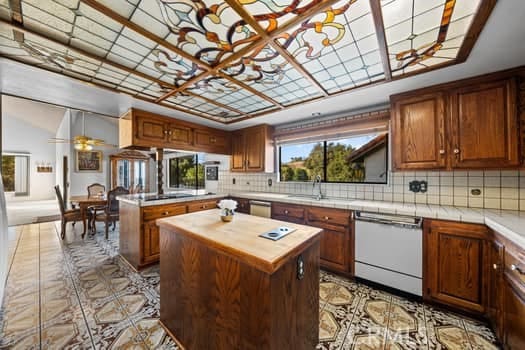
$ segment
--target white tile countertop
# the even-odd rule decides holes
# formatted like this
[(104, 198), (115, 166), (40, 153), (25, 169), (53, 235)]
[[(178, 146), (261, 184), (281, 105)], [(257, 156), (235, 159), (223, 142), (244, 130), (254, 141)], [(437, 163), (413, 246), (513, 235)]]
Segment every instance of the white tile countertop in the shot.
[(328, 198), (318, 201), (308, 196), (295, 195), (291, 194), (282, 194), (258, 192), (242, 192), (238, 193), (230, 193), (230, 196), (243, 198), (283, 202), (293, 204), (297, 204), (374, 212), (389, 214), (407, 215), (420, 216), (426, 218), (484, 224), (513, 242), (525, 250), (525, 212), (489, 209), (482, 209), (462, 207), (432, 205), (422, 204), (411, 204), (368, 200), (334, 199)]

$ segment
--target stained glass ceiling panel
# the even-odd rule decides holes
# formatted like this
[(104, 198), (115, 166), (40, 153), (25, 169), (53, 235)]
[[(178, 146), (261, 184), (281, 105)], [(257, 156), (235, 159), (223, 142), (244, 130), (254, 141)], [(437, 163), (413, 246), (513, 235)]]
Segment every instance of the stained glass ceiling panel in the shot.
[(267, 95), (283, 105), (288, 105), (321, 96), (319, 90), (315, 87), (301, 74), (294, 68), (290, 64), (285, 58), (280, 55), (271, 47), (268, 45), (261, 49), (253, 51), (248, 55), (238, 60), (222, 70), (226, 74), (252, 87), (258, 91)]
[(186, 52), (206, 63), (215, 64), (258, 38), (254, 30), (228, 5), (224, 1), (211, 0), (195, 1), (175, 0), (111, 1), (99, 1), (112, 10), (127, 18), (132, 22), (148, 30), (157, 36), (166, 40)]
[(212, 105), (204, 100), (198, 97), (185, 94), (178, 94), (165, 100), (169, 104), (185, 109), (191, 109), (197, 112), (205, 114), (210, 116), (218, 120), (222, 118), (228, 119), (232, 119), (237, 118), (241, 116), (240, 114), (224, 108)]
[(379, 50), (378, 42), (374, 27), (369, 1), (365, 0), (342, 0), (323, 12), (318, 14), (277, 38), (278, 43), (283, 47), (330, 93), (334, 93), (369, 83), (373, 81), (384, 79), (384, 73)]
[(396, 76), (423, 69), (455, 60), (481, 0), (430, 0), (426, 1), (418, 0), (382, 0), (381, 5), (389, 56), (393, 75)]
[(9, 0), (0, 0), (0, 18), (2, 19), (9, 20), (11, 16), (11, 13), (9, 4)]

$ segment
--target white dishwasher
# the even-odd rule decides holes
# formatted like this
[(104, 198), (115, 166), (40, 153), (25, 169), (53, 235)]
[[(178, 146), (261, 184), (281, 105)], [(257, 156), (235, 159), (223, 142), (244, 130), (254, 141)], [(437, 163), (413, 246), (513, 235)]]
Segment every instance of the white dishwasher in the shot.
[(417, 295), (422, 296), (422, 218), (409, 216), (393, 215), (357, 211), (355, 215), (355, 276)]

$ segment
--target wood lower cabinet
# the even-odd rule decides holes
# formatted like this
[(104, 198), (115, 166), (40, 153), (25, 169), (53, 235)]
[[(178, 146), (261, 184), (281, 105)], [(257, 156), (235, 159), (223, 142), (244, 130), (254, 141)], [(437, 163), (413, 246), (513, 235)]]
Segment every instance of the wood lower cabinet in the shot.
[(187, 205), (187, 212), (189, 213), (206, 210), (213, 209), (217, 208), (217, 203), (218, 201), (214, 199), (215, 200), (208, 200), (202, 201), (192, 202)]
[(279, 220), (301, 224), (305, 224), (305, 207), (291, 204), (283, 203), (272, 203), (271, 214), (273, 219)]
[(486, 297), (485, 285), (488, 281), (486, 261), (487, 261), (487, 244), (490, 237), (488, 229), (483, 225), (470, 224), (433, 220), (425, 220), (424, 227), (424, 297), (427, 300), (452, 306), (472, 313), (481, 314), (485, 313)]
[(446, 167), (445, 120), (445, 102), (443, 93), (438, 92), (420, 95), (397, 99), (392, 98), (392, 128), (393, 162), (394, 169), (402, 170), (407, 169), (423, 169), (432, 168), (437, 169)]
[(525, 287), (510, 275), (505, 274), (504, 291), (504, 301), (505, 301), (503, 314), (505, 319), (503, 320), (505, 327), (503, 341), (505, 348), (509, 350), (520, 350), (525, 349)]
[(308, 207), (306, 210), (306, 224), (312, 226), (322, 228), (320, 250), (321, 266), (341, 273), (353, 275), (354, 271), (353, 229), (351, 224), (352, 212), (347, 210), (316, 207)]
[(247, 214), (250, 214), (250, 201), (249, 199), (233, 197), (230, 199), (237, 201), (238, 205), (237, 206), (236, 212)]
[(496, 240), (489, 242), (489, 255), (488, 270), (490, 271), (489, 275), (489, 279), (486, 310), (487, 316), (491, 322), (494, 331), (498, 339), (503, 339), (503, 291), (502, 287), (504, 282), (503, 280), (504, 264), (504, 248), (503, 244)]

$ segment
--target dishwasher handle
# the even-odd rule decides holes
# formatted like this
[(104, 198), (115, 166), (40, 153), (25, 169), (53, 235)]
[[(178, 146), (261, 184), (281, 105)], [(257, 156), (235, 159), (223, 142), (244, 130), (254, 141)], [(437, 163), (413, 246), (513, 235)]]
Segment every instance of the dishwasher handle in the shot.
[(261, 206), (267, 207), (271, 207), (271, 202), (255, 201), (257, 200), (250, 200), (250, 205)]
[(373, 213), (369, 214), (365, 212), (356, 211), (355, 216), (355, 221), (359, 221), (395, 226), (402, 227), (412, 229), (420, 229), (422, 226), (422, 217), (397, 216), (393, 215), (384, 215)]

